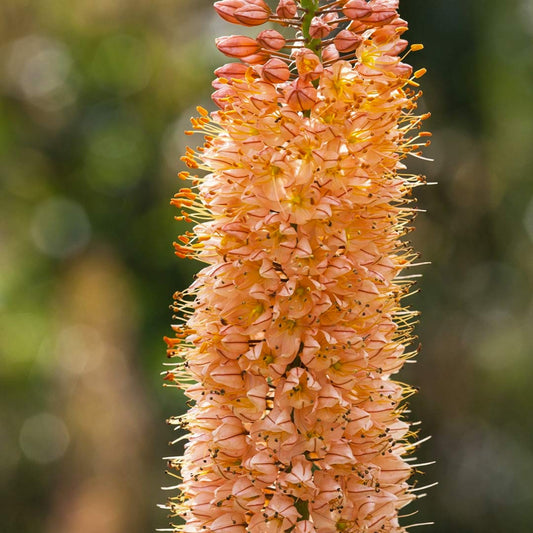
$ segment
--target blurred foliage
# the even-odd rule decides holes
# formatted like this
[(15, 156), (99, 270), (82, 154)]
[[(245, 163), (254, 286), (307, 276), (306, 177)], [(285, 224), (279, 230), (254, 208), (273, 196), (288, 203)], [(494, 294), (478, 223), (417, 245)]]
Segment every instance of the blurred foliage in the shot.
[[(146, 532), (165, 525), (165, 516), (155, 506), (165, 498), (158, 488), (166, 482), (160, 457), (167, 455), (171, 434), (163, 419), (183, 409), (182, 398), (172, 390), (162, 390), (159, 373), (164, 361), (161, 337), (169, 331), (171, 292), (188, 284), (197, 265), (174, 259), (170, 243), (181, 230), (167, 201), (179, 185), (176, 176), (191, 111), (197, 103), (208, 107), (212, 70), (224, 61), (212, 44), (214, 36), (236, 31), (214, 18), (209, 0), (4, 0), (0, 5), (0, 209), (3, 214), (0, 229), (0, 375), (3, 401), (0, 407), (0, 479), (2, 532)], [(400, 378), (422, 388), (412, 402), (413, 417), (423, 421), (420, 437), (434, 435), (420, 450), (419, 459), (437, 461), (419, 482), (441, 482), (418, 504), (420, 521), (435, 520), (434, 533), (529, 532), (533, 521), (533, 423), (528, 415), (533, 398), (533, 299), (533, 150), (533, 5), (530, 0), (472, 0), (436, 2), (402, 0), (401, 15), (410, 22), (409, 40), (424, 43), (427, 48), (411, 58), (417, 67), (428, 66), (429, 74), (423, 79), (424, 107), (433, 112), (434, 145), (426, 153), (435, 163), (414, 160), (411, 166), (439, 183), (420, 192), (420, 206), (429, 211), (418, 218), (413, 241), (425, 260), (431, 260), (411, 305), (424, 313), (418, 332), (424, 347), (418, 364), (407, 368)]]

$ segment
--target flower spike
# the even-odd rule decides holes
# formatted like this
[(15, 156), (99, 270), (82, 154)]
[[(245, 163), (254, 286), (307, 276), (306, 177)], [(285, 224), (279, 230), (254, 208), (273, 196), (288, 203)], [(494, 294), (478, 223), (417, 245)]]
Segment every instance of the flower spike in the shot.
[(168, 421), (181, 432), (173, 443), (186, 441), (184, 455), (169, 458), (169, 470), (180, 480), (166, 506), (177, 522), (172, 531), (186, 533), (406, 533), (410, 527), (398, 511), (418, 497), (411, 477), (420, 468), (407, 456), (421, 443), (414, 425), (405, 420), (406, 400), (415, 390), (394, 379), (404, 364), (419, 354), (413, 329), (418, 313), (404, 304), (418, 276), (409, 270), (422, 264), (405, 239), (417, 210), (411, 192), (426, 180), (405, 170), (407, 156), (419, 157), (431, 134), (419, 129), (429, 114), (416, 114), (419, 80), (427, 72), (402, 62), (407, 55), (424, 47), (401, 39), (408, 24), (398, 16), (398, 0), (281, 0), (270, 7), (262, 0), (219, 0), (213, 6), (224, 20), (249, 27), (269, 22), (284, 27), (263, 29), (256, 37), (233, 35), (216, 39), (218, 50), (236, 60), (217, 69), (213, 98), (219, 110), (211, 113), (200, 107), (188, 134), (200, 133), (204, 145), (187, 149), (182, 161), (192, 170), (178, 173), (185, 183), (170, 203), (179, 210), (176, 218), (194, 225), (173, 244), (177, 256), (205, 263), (190, 288), (174, 295), (174, 336), (165, 339), (169, 363), (162, 377), (166, 385), (183, 389), (191, 410)]

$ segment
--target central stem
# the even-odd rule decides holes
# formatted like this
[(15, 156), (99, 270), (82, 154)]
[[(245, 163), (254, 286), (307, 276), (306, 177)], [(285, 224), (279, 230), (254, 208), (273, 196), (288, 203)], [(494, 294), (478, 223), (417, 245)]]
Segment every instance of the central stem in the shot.
[(312, 38), (310, 34), (310, 26), (313, 19), (316, 13), (320, 6), (319, 7), (320, 0), (302, 0), (301, 5), (305, 12), (304, 16), (302, 20), (302, 32), (306, 42), (306, 47), (317, 53), (319, 55), (321, 40)]

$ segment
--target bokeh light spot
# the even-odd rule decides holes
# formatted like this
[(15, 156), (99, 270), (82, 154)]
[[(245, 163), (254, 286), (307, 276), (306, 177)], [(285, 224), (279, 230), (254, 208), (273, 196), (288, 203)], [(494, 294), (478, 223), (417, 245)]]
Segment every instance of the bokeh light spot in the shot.
[(71, 104), (77, 96), (69, 79), (72, 68), (72, 59), (67, 47), (59, 41), (46, 36), (31, 34), (17, 40), (13, 43), (8, 57), (7, 70), (8, 78), (13, 88), (19, 96), (30, 101), (35, 105), (47, 110), (56, 110)]
[(80, 374), (91, 371), (97, 367), (101, 361), (106, 349), (106, 346), (99, 331), (95, 328), (84, 324), (75, 324), (62, 329), (58, 337), (56, 345), (56, 354), (59, 367), (68, 374)]
[(61, 458), (65, 453), (68, 447), (70, 440), (68, 429), (62, 420), (53, 414), (43, 412), (27, 419), (22, 426), (19, 437), (19, 441), (20, 447), (25, 456), (30, 460), (40, 464), (47, 464), (55, 461)]
[(81, 206), (75, 202), (61, 197), (53, 197), (39, 204), (35, 212), (31, 227), (31, 233), (34, 243), (43, 253), (56, 258), (64, 258), (70, 256), (83, 249), (89, 241), (91, 233), (91, 227), (87, 215)]

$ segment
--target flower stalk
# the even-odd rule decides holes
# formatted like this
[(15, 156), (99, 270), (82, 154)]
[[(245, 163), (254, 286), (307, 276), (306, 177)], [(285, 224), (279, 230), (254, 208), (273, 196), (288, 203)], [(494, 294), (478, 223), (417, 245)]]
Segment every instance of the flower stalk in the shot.
[[(408, 24), (397, 15), (398, 0), (279, 0), (275, 13), (263, 0), (219, 0), (214, 6), (221, 17), (238, 25), (257, 26), (269, 22), (286, 28), (264, 30), (257, 37), (233, 36), (217, 38), (217, 46), (225, 55), (239, 60), (217, 69), (213, 98), (219, 109), (211, 114), (199, 107), (190, 132), (203, 134), (203, 146), (188, 149), (182, 159), (190, 169), (179, 174), (187, 183), (170, 202), (180, 211), (176, 218), (195, 225), (174, 243), (176, 255), (206, 263), (189, 289), (175, 295), (174, 337), (166, 339), (170, 361), (165, 381), (184, 390), (191, 410), (168, 421), (187, 432), (174, 443), (186, 439), (184, 455), (169, 458), (169, 467), (180, 492), (165, 505), (179, 519), (171, 531), (190, 533), (333, 533), (337, 532), (406, 533), (399, 511), (417, 497), (411, 478), (417, 467), (408, 457), (419, 443), (405, 415), (407, 398), (415, 391), (392, 377), (418, 353), (412, 328), (418, 314), (402, 302), (412, 293), (417, 255), (404, 238), (416, 213), (412, 190), (426, 182), (424, 177), (408, 173), (404, 162), (408, 155), (419, 156), (430, 134), (419, 130), (427, 115), (417, 114), (418, 78), (425, 74), (402, 62), (408, 53), (423, 48), (401, 39)], [(287, 28), (296, 30), (289, 39)]]
[(301, 5), (304, 10), (304, 15), (302, 21), (302, 33), (305, 46), (316, 53), (320, 50), (321, 41), (312, 37), (310, 33), (311, 24), (315, 18), (316, 13), (320, 6), (318, 0), (301, 0)]

